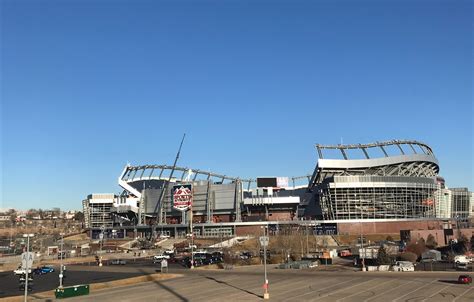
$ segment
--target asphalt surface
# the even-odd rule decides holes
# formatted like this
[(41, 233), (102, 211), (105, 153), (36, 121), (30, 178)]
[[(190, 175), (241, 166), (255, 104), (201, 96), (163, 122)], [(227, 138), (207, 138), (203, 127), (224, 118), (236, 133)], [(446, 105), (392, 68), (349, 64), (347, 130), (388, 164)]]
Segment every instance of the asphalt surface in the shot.
[[(63, 286), (98, 283), (105, 282), (156, 273), (160, 266), (149, 260), (140, 259), (134, 262), (129, 260), (126, 265), (106, 265), (99, 268), (95, 262), (81, 265), (67, 265), (66, 270), (64, 273)], [(36, 293), (55, 289), (59, 284), (59, 266), (55, 266), (55, 272), (42, 275), (33, 275), (33, 289), (29, 293)], [(24, 292), (19, 290), (19, 277), (14, 275), (12, 271), (0, 273), (0, 298), (20, 295)], [(185, 270), (181, 265), (171, 263), (169, 270), (178, 271)]]
[[(315, 269), (299, 270), (290, 269), (286, 270), (276, 269), (274, 265), (268, 265), (268, 272), (270, 299), (274, 301), (387, 301), (405, 302), (428, 301), (474, 301), (474, 286), (457, 284), (456, 279), (462, 273), (456, 272), (357, 272), (348, 267), (334, 266), (323, 266)], [(74, 301), (241, 301), (260, 301), (263, 297), (263, 287), (264, 273), (263, 266), (240, 267), (230, 270), (185, 269), (178, 264), (170, 264), (169, 272), (185, 275), (174, 279), (148, 282), (112, 289), (108, 289), (92, 292), (90, 295), (67, 299)], [(135, 261), (122, 266), (72, 265), (67, 266), (65, 285), (89, 284), (109, 281), (155, 273), (160, 268), (149, 260)], [(18, 278), (11, 273), (0, 273), (0, 297), (22, 295), (18, 288)], [(48, 274), (35, 277), (33, 293), (54, 289), (58, 284), (58, 271)]]
[[(354, 272), (342, 270), (319, 271), (315, 270), (278, 270), (271, 267), (268, 271), (270, 301), (336, 301), (340, 302), (379, 301), (383, 302), (448, 301), (461, 302), (474, 301), (474, 285), (467, 285), (457, 284), (458, 273), (440, 272)], [(260, 266), (226, 271), (187, 270), (183, 277), (159, 281), (154, 281), (113, 289), (99, 291), (88, 296), (69, 298), (70, 301), (198, 301), (263, 301), (263, 268)]]

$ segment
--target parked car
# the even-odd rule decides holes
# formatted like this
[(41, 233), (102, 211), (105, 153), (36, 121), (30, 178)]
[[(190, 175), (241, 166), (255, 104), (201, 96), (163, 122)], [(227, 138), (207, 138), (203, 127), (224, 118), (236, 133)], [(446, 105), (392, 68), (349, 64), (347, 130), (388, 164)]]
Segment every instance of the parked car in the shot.
[(463, 284), (471, 284), (472, 282), (472, 277), (468, 275), (460, 275), (458, 278), (458, 283)]
[(122, 259), (116, 259), (112, 260), (111, 264), (114, 265), (125, 265), (126, 263), (126, 261)]
[(37, 275), (41, 275), (49, 273), (54, 272), (54, 268), (50, 266), (40, 266), (42, 267), (38, 267), (33, 270), (33, 274)]
[(164, 254), (169, 255), (173, 255), (175, 253), (174, 249), (167, 249), (169, 250), (165, 250), (164, 253)]
[(243, 252), (242, 251), (239, 257), (241, 259), (250, 259), (252, 256), (250, 252), (246, 251)]
[(469, 263), (469, 259), (466, 256), (462, 255), (458, 255), (454, 257), (454, 262), (457, 264), (462, 263), (464, 263), (468, 264)]
[(339, 252), (339, 256), (342, 257), (347, 257), (352, 256), (352, 254), (350, 250), (342, 250)]
[(414, 271), (414, 266), (412, 262), (408, 261), (396, 261), (395, 265), (393, 267), (393, 271), (397, 271), (401, 272), (408, 271)]
[[(17, 269), (13, 271), (14, 275), (25, 275), (26, 273), (26, 269), (21, 267), (21, 264)], [(33, 271), (30, 269), (28, 269), (28, 272), (29, 274)]]
[(168, 260), (169, 258), (170, 260), (170, 256), (168, 255), (163, 254), (160, 254), (153, 256), (153, 262), (155, 263), (160, 262), (164, 259)]

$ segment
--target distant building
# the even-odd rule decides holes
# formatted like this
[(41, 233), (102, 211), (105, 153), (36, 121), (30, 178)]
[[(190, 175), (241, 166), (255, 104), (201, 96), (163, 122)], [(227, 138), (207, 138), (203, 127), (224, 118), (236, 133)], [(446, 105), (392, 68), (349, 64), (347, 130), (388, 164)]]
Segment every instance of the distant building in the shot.
[(83, 205), (85, 224), (85, 228), (91, 228), (112, 227), (113, 225), (111, 210), (113, 206), (114, 201), (116, 197), (114, 194), (106, 193), (96, 193), (88, 195), (87, 199), (83, 200)]
[(74, 210), (72, 211), (64, 212), (64, 219), (68, 219), (69, 220), (74, 218), (77, 212), (78, 211), (74, 211)]
[(6, 215), (4, 216), (0, 216), (0, 221), (9, 221), (10, 220), (10, 216)]
[(442, 189), (438, 189), (435, 194), (435, 206), (436, 218), (441, 218), (448, 219), (452, 218), (452, 191), (448, 189), (444, 188)]
[(450, 190), (452, 193), (452, 217), (461, 220), (465, 220), (469, 217), (470, 213), (470, 202), (471, 192), (468, 191), (468, 188), (451, 188)]
[(470, 211), (469, 216), (470, 218), (474, 218), (474, 192), (470, 192)]

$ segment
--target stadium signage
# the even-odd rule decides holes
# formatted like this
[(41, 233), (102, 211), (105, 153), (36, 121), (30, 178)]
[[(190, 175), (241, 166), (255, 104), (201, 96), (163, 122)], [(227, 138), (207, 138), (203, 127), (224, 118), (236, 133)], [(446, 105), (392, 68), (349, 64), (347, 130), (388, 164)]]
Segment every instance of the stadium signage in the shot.
[(189, 209), (192, 205), (193, 198), (193, 194), (192, 185), (190, 184), (181, 184), (179, 185), (174, 185), (172, 188), (173, 207), (178, 210), (181, 211), (185, 211)]

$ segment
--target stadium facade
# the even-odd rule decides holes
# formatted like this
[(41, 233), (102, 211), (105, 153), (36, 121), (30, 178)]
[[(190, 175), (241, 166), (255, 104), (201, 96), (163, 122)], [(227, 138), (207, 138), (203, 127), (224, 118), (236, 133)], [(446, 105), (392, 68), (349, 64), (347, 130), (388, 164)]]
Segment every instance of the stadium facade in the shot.
[[(323, 217), (328, 220), (363, 219), (400, 219), (435, 218), (435, 192), (437, 188), (436, 180), (439, 170), (438, 162), (429, 146), (415, 141), (391, 141), (361, 145), (317, 145), (319, 159), (309, 186), (309, 189), (317, 194)], [(343, 159), (325, 159), (323, 150), (338, 150), (341, 154)], [(365, 158), (361, 159), (351, 159), (349, 151), (357, 151)], [(370, 156), (372, 149), (379, 149), (384, 156), (374, 158)], [(392, 155), (388, 150), (390, 146), (395, 146), (396, 153)]]
[[(83, 202), (86, 224), (93, 236), (105, 228), (118, 228), (124, 230), (150, 230), (159, 225), (160, 232), (176, 236), (186, 235), (192, 222), (194, 234), (204, 236), (222, 236), (246, 234), (259, 232), (261, 225), (270, 225), (277, 229), (279, 225), (311, 225), (324, 233), (354, 233), (353, 223), (370, 226), (364, 232), (396, 233), (401, 229), (443, 228), (452, 217), (465, 218), (472, 214), (472, 193), (465, 189), (450, 190), (445, 187), (444, 180), (439, 175), (439, 164), (432, 150), (428, 145), (415, 141), (396, 140), (369, 144), (345, 145), (316, 145), (318, 159), (312, 175), (291, 178), (283, 177), (268, 177), (253, 179), (245, 179), (189, 168), (158, 165), (125, 166), (118, 179), (118, 184), (123, 190), (121, 194), (112, 195), (91, 194)], [(189, 211), (178, 211), (173, 205), (173, 191), (175, 187), (192, 185), (193, 204)], [(331, 152), (337, 154), (336, 158), (328, 157)]]

